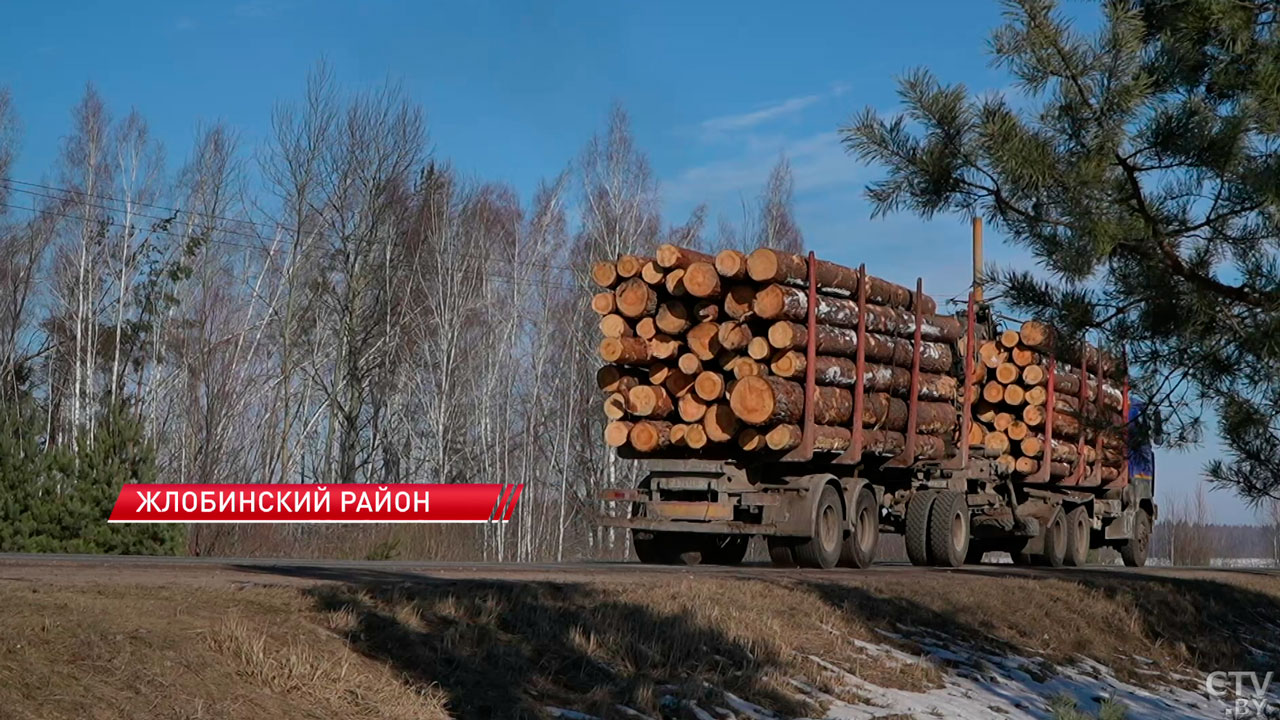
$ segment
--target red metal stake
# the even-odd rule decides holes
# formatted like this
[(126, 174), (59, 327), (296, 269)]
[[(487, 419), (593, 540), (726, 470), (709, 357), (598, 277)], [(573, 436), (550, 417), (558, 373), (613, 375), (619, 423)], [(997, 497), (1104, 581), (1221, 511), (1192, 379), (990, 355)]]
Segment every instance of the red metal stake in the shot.
[(784, 459), (806, 461), (812, 459), (815, 433), (814, 420), (814, 404), (816, 381), (816, 320), (817, 288), (816, 273), (817, 259), (811, 250), (808, 254), (808, 300), (804, 417), (801, 445), (784, 455)]
[(917, 277), (916, 292), (912, 302), (915, 313), (915, 326), (913, 340), (913, 353), (910, 383), (907, 424), (905, 436), (905, 448), (902, 453), (886, 462), (886, 466), (895, 467), (904, 467), (916, 461), (916, 428), (917, 424), (920, 364), (922, 345), (922, 329), (923, 317), (920, 299), (922, 295), (922, 279)]
[(865, 347), (866, 325), (866, 274), (865, 263), (859, 269), (857, 296), (858, 305), (856, 363), (855, 367), (857, 376), (853, 394), (853, 407), (850, 428), (851, 435), (849, 449), (837, 458), (837, 463), (856, 463), (861, 461), (864, 446), (863, 425), (862, 419), (865, 399)]

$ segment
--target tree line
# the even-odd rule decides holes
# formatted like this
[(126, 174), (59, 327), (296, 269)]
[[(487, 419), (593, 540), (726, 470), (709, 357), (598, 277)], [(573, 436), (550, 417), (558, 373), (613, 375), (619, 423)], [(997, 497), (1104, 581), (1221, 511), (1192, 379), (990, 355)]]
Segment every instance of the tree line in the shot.
[[(589, 259), (651, 249), (663, 240), (701, 248), (768, 245), (798, 250), (803, 244), (791, 212), (791, 172), (782, 158), (743, 218), (707, 230), (705, 206), (674, 223), (662, 217), (659, 183), (619, 107), (567, 165), (524, 199), (509, 184), (472, 180), (430, 149), (424, 111), (393, 85), (349, 93), (321, 66), (309, 77), (300, 99), (273, 108), (267, 140), (251, 148), (226, 124), (204, 126), (176, 168), (138, 111), (116, 117), (95, 88), (87, 87), (52, 166), (37, 178), (12, 177), (21, 127), (10, 95), (0, 87), (0, 388), (4, 421), (0, 464), (0, 550), (57, 549), (247, 555), (443, 556), (527, 561), (606, 556), (624, 551), (622, 538), (597, 529), (595, 493), (602, 487), (633, 484), (637, 468), (605, 451), (594, 383), (594, 314), (587, 312)], [(449, 528), (202, 526), (153, 530), (127, 542), (98, 537), (120, 483), (155, 480), (181, 483), (522, 482), (527, 488), (507, 527)], [(67, 516), (61, 527), (35, 521)]]

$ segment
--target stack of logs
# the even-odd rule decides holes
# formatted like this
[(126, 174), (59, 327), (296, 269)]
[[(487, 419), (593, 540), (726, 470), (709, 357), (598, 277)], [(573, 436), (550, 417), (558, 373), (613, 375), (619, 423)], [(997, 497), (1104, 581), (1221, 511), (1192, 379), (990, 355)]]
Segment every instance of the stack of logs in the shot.
[[(1042, 463), (1049, 461), (1049, 479), (1057, 480), (1071, 476), (1083, 454), (1083, 482), (1095, 477), (1104, 482), (1117, 478), (1124, 458), (1124, 439), (1120, 431), (1123, 391), (1107, 376), (1117, 369), (1115, 360), (1092, 346), (1084, 346), (1082, 366), (1093, 371), (1082, 373), (1079, 367), (1059, 361), (1054, 364), (1051, 448), (1046, 447), (1046, 425), (1048, 421), (1050, 330), (1043, 322), (1031, 321), (1022, 324), (1020, 330), (1004, 330), (996, 339), (980, 343), (970, 390), (973, 395), (973, 416), (968, 439), (971, 448), (995, 460), (1000, 473), (1026, 478), (1042, 477)], [(1102, 382), (1094, 372), (1102, 370)]]
[[(713, 451), (721, 455), (792, 450), (802, 443), (808, 339), (808, 259), (763, 247), (748, 255), (731, 249), (712, 255), (664, 244), (650, 257), (630, 255), (592, 265), (591, 278), (600, 289), (590, 303), (600, 318), (602, 368), (596, 377), (604, 398), (606, 444), (636, 452), (699, 455)], [(937, 315), (937, 304), (929, 297), (870, 275), (866, 279), (866, 304), (860, 314), (857, 299), (859, 270), (816, 260), (815, 452), (839, 453), (851, 447), (859, 317), (865, 317), (864, 401), (861, 416), (865, 454), (895, 455), (904, 451), (917, 309), (922, 313), (916, 457), (934, 459), (953, 455), (960, 433), (958, 398), (962, 364), (955, 348), (965, 328), (955, 317)]]

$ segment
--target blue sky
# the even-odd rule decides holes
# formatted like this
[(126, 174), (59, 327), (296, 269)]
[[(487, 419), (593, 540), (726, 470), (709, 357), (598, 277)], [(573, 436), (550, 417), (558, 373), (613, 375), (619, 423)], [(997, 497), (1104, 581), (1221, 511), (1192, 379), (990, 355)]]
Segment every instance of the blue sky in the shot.
[[(474, 177), (510, 182), (527, 197), (540, 178), (552, 177), (572, 161), (616, 101), (629, 110), (637, 142), (647, 153), (662, 184), (668, 222), (678, 222), (699, 202), (710, 203), (712, 228), (718, 215), (737, 221), (781, 153), (789, 157), (795, 175), (797, 215), (807, 242), (822, 256), (849, 263), (865, 262), (877, 274), (905, 283), (922, 274), (926, 290), (941, 298), (962, 293), (969, 280), (969, 234), (963, 219), (948, 217), (926, 223), (905, 214), (872, 221), (860, 189), (878, 174), (843, 153), (835, 130), (863, 105), (891, 111), (896, 106), (895, 77), (918, 65), (977, 91), (1008, 91), (1011, 79), (988, 64), (985, 40), (1001, 19), (995, 2), (596, 2), (319, 2), (252, 0), (243, 3), (140, 0), (125, 5), (83, 2), (12, 4), (0, 29), (0, 84), (10, 88), (25, 130), (15, 177), (39, 182), (69, 126), (69, 111), (91, 80), (118, 116), (136, 106), (167, 147), (170, 168), (181, 164), (199, 122), (225, 121), (252, 147), (267, 135), (272, 104), (299, 97), (307, 71), (323, 56), (349, 89), (395, 80), (425, 108), (434, 151)], [(1214, 444), (1188, 452), (1157, 455), (1162, 500), (1192, 492), (1202, 466), (1218, 450)], [(1226, 492), (1210, 495), (1219, 522), (1252, 522), (1254, 514)], [(988, 232), (987, 261), (1023, 265), (1027, 257)]]

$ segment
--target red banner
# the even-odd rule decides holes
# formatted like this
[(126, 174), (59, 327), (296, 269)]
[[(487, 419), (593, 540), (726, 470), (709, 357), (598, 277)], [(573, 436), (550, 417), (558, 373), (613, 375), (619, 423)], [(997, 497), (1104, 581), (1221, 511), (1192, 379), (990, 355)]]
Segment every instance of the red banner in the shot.
[(193, 523), (459, 523), (504, 522), (510, 520), (523, 484), (400, 484), (382, 485), (360, 484), (317, 485), (297, 484), (130, 484), (123, 487), (109, 519), (113, 523), (162, 522)]

